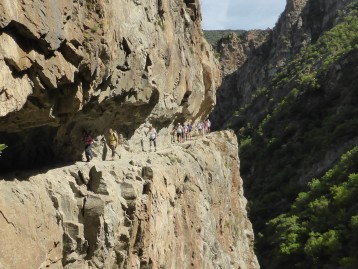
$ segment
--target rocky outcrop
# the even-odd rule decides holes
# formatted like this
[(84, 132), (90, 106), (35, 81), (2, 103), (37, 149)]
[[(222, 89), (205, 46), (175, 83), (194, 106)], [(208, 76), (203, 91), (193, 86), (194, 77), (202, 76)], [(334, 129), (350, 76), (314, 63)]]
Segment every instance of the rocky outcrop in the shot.
[[(215, 102), (215, 90), (220, 80), (220, 74), (209, 47), (202, 37), (200, 5), (198, 1), (99, 1), (95, 0), (85, 1), (50, 1), (40, 2), (31, 0), (17, 1), (1, 1), (0, 6), (0, 141), (7, 144), (12, 150), (6, 152), (0, 161), (4, 167), (12, 166), (17, 168), (61, 159), (66, 161), (78, 159), (81, 151), (80, 136), (82, 129), (87, 129), (95, 136), (104, 133), (106, 128), (111, 127), (117, 130), (126, 138), (135, 141), (140, 141), (140, 130), (145, 123), (150, 121), (159, 129), (164, 131), (175, 121), (186, 119), (194, 120), (203, 117), (210, 112)], [(36, 148), (32, 147), (36, 140)]]
[(242, 181), (240, 177), (236, 137), (231, 131), (210, 134), (206, 138), (164, 148), (157, 152), (135, 153), (124, 152), (121, 159), (113, 162), (93, 161), (89, 163), (77, 163), (73, 165), (29, 175), (24, 172), (17, 175), (15, 180), (8, 180), (14, 175), (0, 179), (0, 268), (82, 268), (213, 268), (239, 268), (254, 269), (259, 268), (253, 249), (253, 232), (246, 214), (246, 201), (243, 195)]
[(224, 76), (230, 75), (243, 65), (246, 61), (256, 49), (260, 47), (264, 42), (266, 42), (271, 30), (251, 30), (245, 32), (239, 36), (234, 33), (230, 33), (227, 37), (220, 39), (216, 45), (216, 50), (219, 54), (220, 64), (223, 77)]

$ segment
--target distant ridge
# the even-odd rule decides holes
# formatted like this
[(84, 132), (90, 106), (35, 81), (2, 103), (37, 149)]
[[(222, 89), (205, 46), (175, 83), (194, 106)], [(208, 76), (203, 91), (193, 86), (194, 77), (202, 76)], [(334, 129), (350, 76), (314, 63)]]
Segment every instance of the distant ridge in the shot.
[(213, 46), (215, 46), (220, 39), (227, 36), (231, 33), (234, 33), (238, 35), (238, 36), (247, 31), (243, 30), (233, 30), (227, 29), (229, 30), (203, 30), (205, 39), (209, 42), (208, 43), (212, 45)]

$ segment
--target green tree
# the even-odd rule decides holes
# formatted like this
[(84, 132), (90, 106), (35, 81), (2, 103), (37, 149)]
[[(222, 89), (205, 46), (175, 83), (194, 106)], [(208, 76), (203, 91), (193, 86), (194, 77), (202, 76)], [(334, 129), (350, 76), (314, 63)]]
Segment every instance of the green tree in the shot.
[(2, 152), (2, 151), (6, 148), (8, 147), (4, 144), (0, 144), (0, 157)]

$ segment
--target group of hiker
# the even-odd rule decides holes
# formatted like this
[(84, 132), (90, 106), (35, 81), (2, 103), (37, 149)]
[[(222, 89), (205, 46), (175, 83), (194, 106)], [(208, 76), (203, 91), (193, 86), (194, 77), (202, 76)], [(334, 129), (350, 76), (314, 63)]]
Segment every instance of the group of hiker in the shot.
[[(171, 133), (171, 141), (172, 143), (176, 142), (181, 143), (192, 139), (192, 133), (194, 129), (191, 121), (188, 121), (183, 124), (179, 123), (173, 126)], [(111, 151), (111, 160), (114, 160), (116, 153), (117, 155), (116, 149), (120, 142), (117, 132), (110, 128), (105, 136), (105, 142), (108, 146)], [(85, 144), (85, 155), (88, 163), (93, 157), (91, 147), (94, 141), (89, 132), (88, 133), (85, 129), (82, 134), (82, 138)], [(146, 133), (145, 131), (145, 136), (149, 138), (150, 151), (152, 150), (152, 146), (154, 146), (154, 151), (156, 151), (157, 147), (156, 141), (158, 134), (155, 128), (150, 124)], [(199, 122), (196, 126), (199, 135), (205, 136), (204, 135), (210, 132), (211, 124), (210, 120), (208, 119)], [(142, 141), (142, 150), (144, 151), (143, 139)]]
[[(106, 136), (105, 140), (108, 146), (111, 150), (112, 152), (111, 156), (113, 161), (116, 154), (117, 154), (116, 149), (119, 144), (119, 138), (117, 132), (113, 131), (114, 130), (110, 128)], [(85, 154), (87, 162), (94, 158), (93, 157), (91, 147), (94, 141), (90, 133), (83, 129), (82, 138), (85, 144)]]
[[(172, 143), (176, 142), (180, 143), (191, 140), (192, 138), (193, 126), (191, 121), (189, 119), (189, 121), (182, 124), (181, 123), (177, 123), (177, 124), (173, 126), (173, 128), (171, 132), (171, 141)], [(199, 135), (203, 136), (208, 133), (210, 133), (211, 125), (210, 119), (206, 119), (206, 120), (198, 122), (196, 126)]]

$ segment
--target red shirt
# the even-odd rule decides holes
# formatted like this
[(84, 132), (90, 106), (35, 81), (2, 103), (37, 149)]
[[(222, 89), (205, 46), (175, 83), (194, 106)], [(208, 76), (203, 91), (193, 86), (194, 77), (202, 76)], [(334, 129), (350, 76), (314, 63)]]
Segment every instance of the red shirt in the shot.
[(85, 135), (87, 136), (84, 136), (85, 145), (89, 145), (93, 143), (93, 140), (91, 136), (89, 135)]

